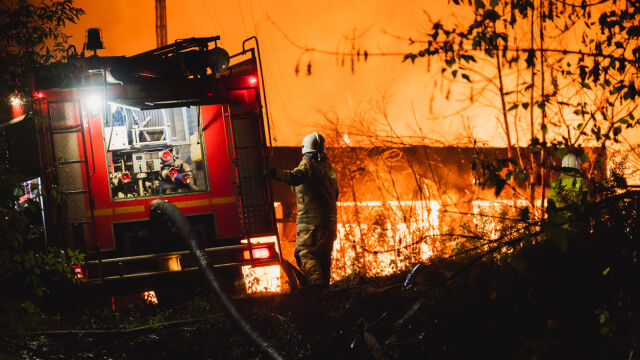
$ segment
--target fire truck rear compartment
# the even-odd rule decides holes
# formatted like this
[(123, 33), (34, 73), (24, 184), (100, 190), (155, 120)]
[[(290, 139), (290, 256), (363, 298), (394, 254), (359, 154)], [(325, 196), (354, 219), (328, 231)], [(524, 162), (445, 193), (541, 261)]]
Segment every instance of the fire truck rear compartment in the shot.
[[(113, 224), (116, 246), (113, 251), (93, 254), (83, 269), (83, 273), (88, 283), (101, 283), (105, 281), (121, 280), (178, 271), (190, 271), (198, 269), (184, 242), (166, 219), (155, 218), (150, 220), (122, 222)], [(201, 246), (206, 251), (212, 264), (217, 268), (236, 267), (242, 265), (265, 266), (278, 264), (279, 257), (275, 244), (275, 237), (269, 242), (250, 245), (237, 239), (220, 239), (216, 237), (214, 213), (186, 216)]]
[[(116, 245), (115, 249), (112, 253), (112, 257), (122, 257), (137, 256), (152, 253), (162, 253), (187, 250), (187, 247), (168, 223), (155, 220), (145, 220), (141, 221), (134, 221), (113, 223), (113, 232)], [(239, 240), (229, 239), (230, 240), (216, 239), (215, 222), (215, 214), (203, 214), (199, 215), (186, 216), (193, 228), (203, 248), (239, 244)]]
[[(155, 224), (149, 220), (149, 205), (155, 198), (175, 203), (189, 220), (216, 268), (242, 268), (280, 264), (280, 257), (274, 211), (268, 182), (261, 170), (268, 146), (263, 115), (267, 114), (266, 99), (257, 81), (259, 63), (253, 48), (248, 48), (231, 57), (234, 62), (224, 71), (181, 76), (140, 77), (140, 70), (153, 70), (163, 66), (165, 57), (180, 58), (186, 52), (197, 48), (204, 52), (218, 37), (181, 40), (170, 46), (126, 58), (117, 57), (85, 59), (85, 67), (73, 71), (72, 80), (62, 84), (43, 83), (41, 104), (49, 119), (42, 131), (42, 165), (56, 170), (45, 185), (58, 189), (64, 200), (58, 204), (51, 201), (45, 206), (50, 242), (86, 251), (88, 260), (80, 270), (87, 283), (105, 284), (110, 281), (181, 274), (196, 268), (183, 243), (167, 224)], [(106, 74), (118, 67), (122, 60), (135, 71), (113, 83)]]
[(103, 134), (108, 167), (111, 196), (114, 200), (131, 199), (177, 193), (195, 193), (207, 190), (206, 168), (203, 159), (203, 145), (198, 128), (199, 118), (199, 107), (183, 107), (147, 110), (136, 109), (112, 104), (109, 108), (109, 116), (104, 122)]

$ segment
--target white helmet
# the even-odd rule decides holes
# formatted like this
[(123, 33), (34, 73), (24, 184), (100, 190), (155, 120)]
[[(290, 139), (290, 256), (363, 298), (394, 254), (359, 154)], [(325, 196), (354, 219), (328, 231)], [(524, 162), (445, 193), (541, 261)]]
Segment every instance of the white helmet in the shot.
[(325, 141), (324, 137), (316, 132), (311, 133), (305, 136), (302, 142), (302, 154), (313, 152), (319, 152), (321, 153), (325, 151)]
[(574, 154), (570, 153), (570, 154), (565, 155), (562, 161), (562, 170), (565, 171), (569, 171), (573, 170), (579, 172), (582, 166), (582, 159)]

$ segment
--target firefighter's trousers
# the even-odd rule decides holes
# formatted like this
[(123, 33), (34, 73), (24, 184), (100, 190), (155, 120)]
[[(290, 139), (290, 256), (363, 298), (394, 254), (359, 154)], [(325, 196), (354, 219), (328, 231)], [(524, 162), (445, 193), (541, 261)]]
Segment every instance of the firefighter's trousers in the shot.
[(336, 229), (336, 224), (321, 225), (305, 224), (297, 224), (296, 245), (294, 256), (298, 265), (305, 276), (307, 285), (317, 285), (328, 286), (330, 282), (331, 255), (335, 239), (337, 234)]

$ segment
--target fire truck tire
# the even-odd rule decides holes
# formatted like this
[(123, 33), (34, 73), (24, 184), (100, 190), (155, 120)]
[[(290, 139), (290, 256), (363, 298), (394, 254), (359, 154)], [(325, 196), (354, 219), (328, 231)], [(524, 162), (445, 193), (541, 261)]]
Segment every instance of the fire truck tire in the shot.
[(298, 291), (303, 283), (303, 279), (302, 274), (299, 270), (288, 261), (283, 259), (281, 263), (281, 267), (287, 279), (289, 285), (290, 293), (294, 293)]

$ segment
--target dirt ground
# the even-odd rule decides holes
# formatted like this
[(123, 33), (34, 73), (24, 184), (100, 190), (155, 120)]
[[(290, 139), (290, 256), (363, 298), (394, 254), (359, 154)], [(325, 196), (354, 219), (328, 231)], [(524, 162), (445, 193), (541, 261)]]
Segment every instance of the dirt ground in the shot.
[[(254, 329), (287, 359), (438, 359), (487, 358), (637, 358), (639, 309), (632, 300), (615, 310), (610, 308), (603, 313), (601, 294), (611, 290), (597, 286), (587, 278), (577, 280), (566, 259), (546, 257), (539, 267), (530, 266), (527, 272), (519, 274), (515, 267), (496, 261), (487, 261), (469, 266), (469, 262), (442, 260), (418, 266), (407, 281), (409, 271), (383, 278), (348, 278), (334, 283), (329, 291), (234, 299), (236, 305)], [(20, 329), (3, 329), (0, 341), (0, 359), (269, 359), (268, 354), (254, 344), (209, 291), (203, 290), (176, 305), (146, 305), (138, 301), (116, 312), (108, 307), (100, 309), (76, 309), (59, 314), (39, 313)]]

